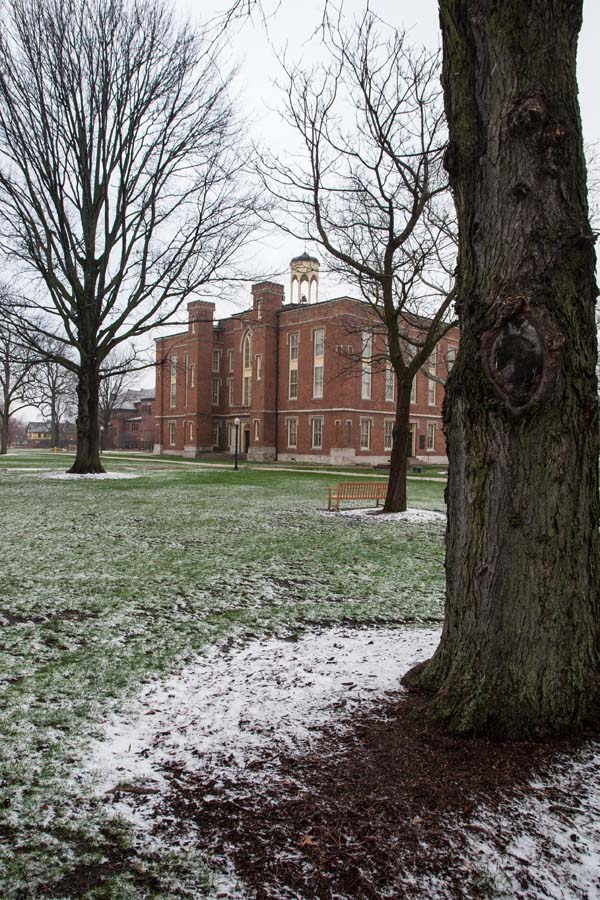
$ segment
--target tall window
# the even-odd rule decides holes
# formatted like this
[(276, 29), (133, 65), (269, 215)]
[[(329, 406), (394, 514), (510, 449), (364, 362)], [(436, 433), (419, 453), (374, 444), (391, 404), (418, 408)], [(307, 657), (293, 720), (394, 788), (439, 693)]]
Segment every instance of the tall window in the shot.
[(298, 368), (291, 368), (289, 374), (289, 399), (297, 399), (298, 395)]
[(193, 443), (193, 422), (189, 422), (188, 425), (188, 441), (190, 444)]
[(393, 369), (391, 363), (386, 364), (385, 377), (385, 397), (386, 401), (394, 401), (394, 390), (395, 374)]
[[(428, 405), (433, 406), (436, 404), (436, 383), (432, 378), (428, 378)], [(435, 376), (437, 364), (437, 348), (434, 348), (429, 358), (428, 365), (429, 374)]]
[(289, 335), (289, 399), (298, 399), (298, 359), (299, 337), (298, 331)]
[(230, 406), (234, 405), (234, 378), (227, 378), (228, 392), (228, 402)]
[(411, 391), (410, 404), (416, 404), (417, 400), (417, 376), (415, 373), (411, 386)]
[(287, 420), (287, 424), (288, 438), (287, 442), (289, 448), (297, 448), (297, 432), (298, 420), (295, 418), (291, 418)]
[(256, 380), (261, 382), (262, 376), (262, 354), (256, 354)]
[(176, 393), (177, 371), (177, 354), (172, 354), (170, 358), (170, 399), (169, 404), (171, 408), (176, 407)]
[(212, 443), (213, 447), (219, 447), (220, 441), (220, 422), (212, 422)]
[(243, 365), (244, 369), (250, 369), (252, 364), (252, 339), (250, 334), (247, 335), (244, 341), (243, 350)]
[(262, 318), (263, 302), (262, 300), (257, 300), (256, 308), (257, 310), (257, 318), (260, 319)]
[(233, 372), (234, 370), (234, 350), (229, 348), (228, 353), (228, 366), (229, 372)]
[(427, 423), (427, 450), (435, 450), (435, 445), (436, 427), (435, 423)]
[(449, 374), (452, 370), (454, 366), (456, 357), (456, 348), (450, 347), (447, 350), (446, 358), (447, 366), (447, 373)]
[(242, 385), (242, 402), (245, 407), (250, 407), (251, 403), (252, 385), (252, 339), (249, 332), (244, 339), (243, 348), (243, 362)]
[(190, 369), (190, 387), (195, 387), (196, 364), (191, 364)]
[(169, 422), (169, 446), (175, 446), (176, 442), (176, 422)]
[(220, 398), (220, 379), (217, 375), (212, 378), (211, 395), (211, 402), (213, 406), (218, 406)]
[(324, 367), (324, 329), (315, 329), (313, 336), (314, 357), (313, 364), (313, 397), (319, 399), (323, 397)]
[(221, 351), (217, 349), (212, 351), (212, 372), (219, 372), (220, 370)]
[(371, 382), (372, 360), (372, 334), (368, 332), (363, 332), (362, 337), (362, 366), (361, 395), (362, 399), (371, 399)]
[(323, 419), (320, 417), (315, 417), (311, 419), (312, 439), (312, 449), (322, 449), (322, 433)]
[(187, 407), (188, 405), (188, 393), (189, 371), (189, 353), (186, 352), (184, 355), (184, 406)]
[(371, 445), (371, 430), (372, 424), (370, 418), (360, 418), (360, 446), (361, 450), (369, 450)]
[(393, 444), (393, 434), (394, 420), (384, 420), (384, 451), (391, 451)]
[(260, 436), (260, 420), (258, 419), (254, 419), (254, 441), (258, 443)]

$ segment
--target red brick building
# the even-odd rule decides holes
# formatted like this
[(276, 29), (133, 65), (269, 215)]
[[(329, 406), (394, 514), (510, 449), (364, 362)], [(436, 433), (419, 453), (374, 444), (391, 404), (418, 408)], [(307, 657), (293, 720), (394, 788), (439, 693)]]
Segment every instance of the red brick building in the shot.
[[(213, 450), (235, 451), (235, 422), (238, 418), (239, 452), (254, 460), (288, 460), (340, 464), (380, 464), (389, 461), (396, 401), (395, 377), (385, 357), (385, 341), (374, 312), (366, 303), (347, 297), (310, 303), (302, 293), (303, 285), (316, 297), (318, 285), (318, 261), (305, 254), (292, 261), (292, 295), (296, 288), (300, 302), (285, 304), (283, 286), (268, 281), (252, 286), (252, 307), (215, 323), (213, 302), (199, 301), (188, 303), (189, 329), (156, 340), (157, 358), (155, 452), (194, 456)], [(419, 372), (414, 382), (411, 412), (412, 456), (425, 461), (445, 461), (445, 441), (441, 426), (442, 384)], [(443, 381), (456, 353), (459, 333), (454, 328), (440, 343), (430, 359), (430, 371)]]
[(111, 416), (108, 433), (103, 434), (103, 449), (150, 450), (154, 449), (155, 429), (155, 394), (154, 389), (132, 389), (125, 392), (118, 402)]

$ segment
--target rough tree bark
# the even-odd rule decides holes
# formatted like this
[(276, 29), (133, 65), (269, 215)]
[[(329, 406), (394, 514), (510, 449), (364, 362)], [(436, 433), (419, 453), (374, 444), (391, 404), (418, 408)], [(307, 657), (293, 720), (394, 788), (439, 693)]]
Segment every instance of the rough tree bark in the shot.
[(431, 660), (408, 674), (406, 684), (432, 692), (429, 711), (453, 730), (519, 738), (569, 730), (596, 719), (599, 682), (598, 462), (594, 250), (587, 212), (585, 168), (577, 97), (576, 52), (583, 0), (439, 0), (444, 50), (443, 82), (450, 137), (446, 163), (455, 195), (460, 233), (457, 293), (462, 338), (457, 361), (448, 383), (444, 414), (449, 454), (446, 617), (440, 646)]
[(383, 508), (384, 512), (406, 511), (407, 505), (407, 498), (406, 479), (408, 464), (408, 455), (410, 432), (410, 400), (413, 377), (407, 374), (404, 379), (398, 378), (397, 383), (397, 398), (392, 447), (390, 457), (388, 489)]
[(100, 459), (99, 396), (99, 388), (100, 380), (98, 363), (93, 360), (82, 360), (80, 367), (77, 388), (78, 405), (77, 410), (77, 444), (76, 455), (73, 465), (68, 471), (72, 474), (92, 474), (105, 472)]

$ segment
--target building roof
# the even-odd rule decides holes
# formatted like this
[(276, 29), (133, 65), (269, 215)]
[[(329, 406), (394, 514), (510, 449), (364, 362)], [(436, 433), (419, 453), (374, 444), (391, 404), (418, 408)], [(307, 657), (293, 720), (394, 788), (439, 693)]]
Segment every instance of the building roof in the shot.
[(300, 255), (292, 258), (291, 263), (300, 262), (314, 262), (319, 263), (318, 258), (310, 255), (305, 251)]
[(44, 422), (30, 422), (27, 426), (27, 431), (44, 432), (49, 431), (49, 425)]

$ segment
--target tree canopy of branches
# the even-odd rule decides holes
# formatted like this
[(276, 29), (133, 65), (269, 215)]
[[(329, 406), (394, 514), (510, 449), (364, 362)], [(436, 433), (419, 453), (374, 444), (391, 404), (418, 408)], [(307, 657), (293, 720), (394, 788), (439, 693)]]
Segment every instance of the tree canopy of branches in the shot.
[[(60, 428), (67, 418), (74, 414), (76, 407), (76, 378), (74, 372), (67, 368), (58, 361), (58, 357), (70, 357), (72, 353), (62, 340), (55, 338), (47, 338), (42, 341), (43, 354), (40, 360), (36, 362), (32, 401), (50, 426), (51, 443), (54, 448), (60, 446)], [(34, 333), (34, 342), (39, 343), (39, 333)]]
[(6, 288), (0, 286), (0, 454), (6, 454), (8, 448), (11, 416), (34, 403), (36, 379), (36, 365), (39, 361), (37, 357), (22, 339), (22, 332), (18, 333), (11, 322), (8, 310), (10, 295)]
[(288, 218), (278, 222), (283, 229), (320, 245), (328, 254), (331, 269), (356, 286), (375, 313), (375, 329), (383, 332), (398, 387), (386, 511), (406, 509), (406, 474), (409, 443), (409, 414), (412, 383), (417, 372), (425, 367), (433, 348), (450, 327), (452, 306), (451, 273), (454, 266), (454, 238), (446, 178), (442, 163), (446, 137), (439, 81), (439, 55), (409, 48), (404, 34), (384, 27), (368, 11), (349, 31), (328, 21), (326, 30), (329, 62), (307, 72), (299, 67), (287, 69), (286, 117), (302, 140), (297, 163), (290, 152), (285, 162), (269, 157), (263, 159), (263, 177), (271, 193), (282, 203)]
[(114, 412), (127, 390), (132, 388), (135, 382), (136, 372), (131, 369), (131, 353), (124, 348), (117, 348), (106, 360), (105, 368), (101, 372), (101, 377), (99, 393), (99, 420), (107, 436), (111, 420)]
[(71, 472), (102, 472), (99, 452), (98, 387), (102, 363), (116, 346), (167, 320), (189, 294), (221, 276), (250, 231), (256, 200), (241, 183), (240, 131), (229, 96), (230, 78), (219, 71), (216, 43), (185, 25), (176, 25), (168, 4), (152, 0), (6, 0), (0, 40), (0, 238), (3, 250), (25, 270), (39, 276), (35, 305), (55, 322), (41, 337), (59, 334), (76, 352), (76, 359), (59, 355), (55, 358), (78, 376), (77, 456)]
[(450, 140), (446, 161), (456, 200), (460, 242), (457, 287), (461, 340), (457, 361), (449, 380), (444, 413), (449, 455), (446, 614), (441, 642), (433, 658), (409, 674), (406, 682), (431, 694), (429, 713), (455, 731), (518, 738), (573, 731), (598, 720), (600, 693), (600, 620), (597, 352), (594, 313), (596, 299), (594, 237), (589, 225), (583, 145), (577, 98), (576, 55), (583, 0), (505, 0), (440, 0), (444, 55), (443, 80)]

